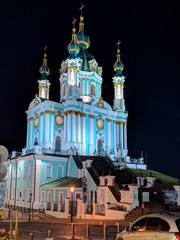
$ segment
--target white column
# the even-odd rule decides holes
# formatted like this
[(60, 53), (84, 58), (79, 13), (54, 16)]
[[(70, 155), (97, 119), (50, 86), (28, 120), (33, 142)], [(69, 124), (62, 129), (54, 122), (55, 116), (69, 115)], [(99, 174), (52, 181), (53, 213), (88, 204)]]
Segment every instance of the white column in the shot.
[(89, 155), (93, 155), (94, 151), (94, 115), (89, 115)]
[(41, 112), (40, 115), (40, 144), (43, 148), (43, 131), (44, 125), (43, 127), (44, 124), (44, 120), (43, 122), (44, 116), (44, 112)]
[(107, 153), (109, 154), (111, 151), (111, 119), (107, 119)]
[(51, 111), (47, 110), (45, 112), (45, 148), (48, 148), (49, 146), (49, 136), (50, 130), (49, 132), (50, 128), (49, 130), (50, 126), (50, 112)]
[(119, 150), (120, 142), (119, 129), (119, 122), (117, 120), (117, 126), (116, 124), (117, 130), (117, 147)]
[(29, 143), (29, 148), (32, 148), (33, 146), (32, 142), (33, 132), (33, 117), (31, 117), (30, 120), (30, 130)]
[(52, 110), (51, 115), (51, 145), (53, 149), (53, 147), (54, 143), (53, 145), (54, 141), (54, 114), (55, 114)]
[(114, 152), (118, 151), (117, 150), (117, 146), (116, 137), (116, 120), (114, 120)]
[(28, 118), (27, 121), (27, 130), (26, 143), (26, 148), (30, 147), (29, 146), (28, 140), (29, 138), (29, 131), (30, 123)]
[(89, 78), (88, 77), (86, 83), (87, 81), (86, 87), (87, 85), (86, 89), (86, 92), (88, 96), (89, 94)]
[(77, 137), (76, 139), (77, 134), (76, 119), (76, 113), (74, 109), (72, 112), (72, 142), (76, 143), (77, 141)]
[(85, 143), (86, 134), (85, 136), (86, 130), (86, 114), (84, 113), (82, 113), (82, 143), (83, 141), (82, 152), (84, 154), (86, 154), (86, 144), (85, 146), (86, 142)]
[(67, 114), (65, 111), (64, 116), (64, 142), (68, 141), (67, 140), (67, 136), (66, 138), (67, 134)]
[(127, 149), (127, 122), (124, 122), (124, 149)]
[(70, 121), (71, 113), (68, 109), (67, 114), (67, 141), (70, 142)]
[(121, 134), (121, 148), (122, 150), (124, 145), (123, 144), (123, 134), (124, 136), (123, 131), (123, 122), (121, 120), (120, 124), (121, 132), (120, 130)]

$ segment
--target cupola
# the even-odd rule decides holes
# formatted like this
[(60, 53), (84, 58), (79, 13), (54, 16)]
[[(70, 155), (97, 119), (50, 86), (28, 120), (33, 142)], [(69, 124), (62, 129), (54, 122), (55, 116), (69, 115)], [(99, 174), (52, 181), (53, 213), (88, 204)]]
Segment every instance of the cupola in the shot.
[(117, 44), (118, 45), (117, 54), (117, 59), (114, 65), (114, 70), (116, 73), (115, 77), (116, 75), (116, 77), (120, 76), (121, 77), (122, 76), (122, 72), (124, 68), (124, 64), (121, 62), (120, 55), (120, 51), (119, 46), (121, 42), (119, 40)]
[(39, 71), (41, 75), (41, 80), (43, 80), (47, 79), (48, 75), (50, 74), (50, 70), (48, 66), (47, 65), (47, 56), (46, 51), (47, 47), (46, 45), (44, 49), (45, 53), (44, 51), (43, 65), (40, 67)]
[(80, 49), (87, 49), (90, 45), (90, 39), (88, 35), (86, 33), (85, 35), (84, 28), (84, 21), (83, 23), (84, 17), (82, 15), (82, 9), (86, 6), (82, 4), (81, 3), (81, 8), (79, 9), (81, 12), (79, 27), (79, 32), (77, 34), (77, 42), (79, 45)]
[(74, 17), (74, 21), (72, 22), (73, 26), (72, 31), (72, 39), (70, 43), (67, 48), (68, 48), (68, 50), (70, 54), (70, 58), (76, 58), (78, 53), (79, 53), (80, 50), (78, 45), (77, 42), (77, 38), (76, 33), (75, 22), (77, 21)]

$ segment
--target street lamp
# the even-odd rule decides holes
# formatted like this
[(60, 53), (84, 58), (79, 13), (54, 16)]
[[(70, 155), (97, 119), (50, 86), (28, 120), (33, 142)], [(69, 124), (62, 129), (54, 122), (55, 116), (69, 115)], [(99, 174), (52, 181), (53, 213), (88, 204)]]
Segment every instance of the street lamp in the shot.
[(73, 197), (74, 187), (70, 187), (71, 197), (71, 222), (73, 222)]
[(32, 193), (30, 193), (29, 197), (30, 195), (30, 202), (29, 200), (30, 204), (29, 215), (29, 221), (30, 223), (31, 210), (31, 203)]

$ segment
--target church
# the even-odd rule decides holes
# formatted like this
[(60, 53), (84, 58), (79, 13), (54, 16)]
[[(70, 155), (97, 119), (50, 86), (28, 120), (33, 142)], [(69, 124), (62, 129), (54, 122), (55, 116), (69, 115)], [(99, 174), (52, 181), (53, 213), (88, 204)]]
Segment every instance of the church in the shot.
[[(40, 68), (40, 78), (38, 82), (39, 93), (35, 97), (29, 105), (27, 112), (27, 128), (26, 147), (24, 147), (20, 156), (13, 150), (11, 158), (7, 160), (5, 164), (7, 168), (6, 185), (6, 192), (5, 203), (6, 207), (17, 206), (22, 209), (44, 209), (50, 214), (59, 217), (69, 217), (70, 200), (74, 201), (77, 209), (76, 216), (80, 218), (84, 217), (88, 218), (87, 212), (91, 212), (91, 219), (101, 219), (102, 213), (104, 217), (109, 219), (117, 217), (123, 219), (125, 212), (130, 211), (138, 205), (138, 186), (131, 183), (137, 178), (128, 167), (146, 169), (143, 158), (133, 160), (128, 156), (127, 141), (127, 121), (128, 113), (125, 106), (124, 93), (125, 78), (123, 74), (124, 65), (121, 61), (120, 48), (120, 40), (117, 44), (117, 53), (114, 68), (115, 74), (112, 79), (112, 83), (114, 86), (114, 96), (113, 107), (103, 100), (102, 95), (102, 67), (99, 66), (94, 56), (89, 53), (90, 39), (84, 30), (84, 18), (82, 14), (82, 5), (79, 25), (79, 29), (76, 33), (75, 23), (76, 19), (73, 20), (72, 36), (69, 44), (67, 58), (61, 63), (59, 83), (60, 81), (60, 102), (50, 101), (50, 71), (47, 60), (47, 47), (45, 46), (42, 66)], [(112, 205), (115, 207), (119, 206), (120, 211), (115, 212), (111, 210)], [(123, 189), (123, 184), (129, 184), (128, 191)], [(74, 191), (73, 196), (70, 189), (73, 185)], [(97, 216), (100, 211), (99, 218)]]

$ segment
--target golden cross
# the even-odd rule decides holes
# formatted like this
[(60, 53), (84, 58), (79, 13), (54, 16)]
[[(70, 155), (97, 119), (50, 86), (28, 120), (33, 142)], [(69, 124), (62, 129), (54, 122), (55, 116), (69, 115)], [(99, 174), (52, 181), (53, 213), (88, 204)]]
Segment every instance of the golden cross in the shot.
[(118, 47), (119, 50), (119, 44), (120, 46), (121, 42), (119, 39), (118, 42), (116, 44)]
[(45, 44), (44, 51), (45, 49), (45, 54), (46, 52), (47, 46)]
[(82, 15), (82, 9), (86, 6), (82, 4), (84, 3), (81, 3), (81, 7), (79, 9), (81, 12), (81, 17)]
[(74, 29), (75, 27), (75, 22), (77, 21), (74, 17), (73, 23), (72, 21), (73, 27)]

